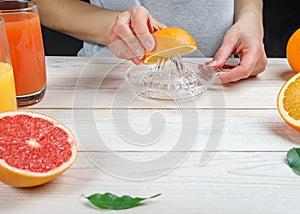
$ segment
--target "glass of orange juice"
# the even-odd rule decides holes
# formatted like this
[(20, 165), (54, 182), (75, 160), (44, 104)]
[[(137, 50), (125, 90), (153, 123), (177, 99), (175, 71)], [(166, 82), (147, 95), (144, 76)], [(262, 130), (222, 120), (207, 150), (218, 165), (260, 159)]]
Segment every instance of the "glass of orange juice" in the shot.
[(5, 31), (4, 22), (3, 18), (0, 17), (0, 112), (13, 111), (17, 109), (16, 98), (14, 79), (12, 67), (10, 59), (9, 49)]
[(4, 0), (0, 2), (0, 14), (4, 19), (8, 42), (9, 44), (11, 58), (14, 74), (17, 102), (17, 106), (27, 106), (41, 101), (44, 96), (46, 88), (46, 73), (45, 58), (41, 28), (36, 2), (28, 1), (24, 1)]

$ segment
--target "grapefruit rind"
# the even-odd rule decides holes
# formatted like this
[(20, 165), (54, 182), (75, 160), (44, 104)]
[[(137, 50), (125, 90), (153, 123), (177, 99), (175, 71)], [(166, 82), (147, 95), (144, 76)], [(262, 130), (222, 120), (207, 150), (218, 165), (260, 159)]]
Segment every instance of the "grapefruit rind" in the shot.
[[(286, 123), (295, 129), (299, 131), (300, 131), (300, 120), (297, 120), (290, 116), (289, 114), (290, 113), (286, 111), (284, 105), (283, 100), (285, 96), (284, 93), (286, 91), (290, 84), (296, 81), (296, 79), (300, 78), (300, 73), (298, 73), (293, 76), (287, 81), (285, 83), (281, 88), (278, 95), (277, 100), (277, 107), (280, 115)], [(297, 89), (299, 88), (299, 95), (300, 93), (300, 84), (299, 87)], [(300, 100), (300, 97), (299, 98)], [(299, 110), (300, 112), (300, 109)]]
[(27, 170), (20, 169), (13, 167), (9, 165), (2, 159), (0, 159), (0, 181), (9, 185), (16, 187), (31, 187), (41, 185), (46, 183), (53, 179), (64, 172), (69, 168), (70, 168), (76, 159), (77, 155), (77, 147), (75, 138), (72, 132), (65, 126), (61, 123), (54, 119), (48, 116), (38, 113), (29, 112), (21, 111), (15, 111), (11, 112), (0, 113), (0, 118), (7, 116), (25, 115), (24, 114), (32, 117), (36, 117), (44, 119), (51, 122), (54, 125), (64, 130), (69, 136), (68, 140), (69, 144), (70, 142), (72, 155), (69, 160), (58, 167), (47, 172), (34, 172)]

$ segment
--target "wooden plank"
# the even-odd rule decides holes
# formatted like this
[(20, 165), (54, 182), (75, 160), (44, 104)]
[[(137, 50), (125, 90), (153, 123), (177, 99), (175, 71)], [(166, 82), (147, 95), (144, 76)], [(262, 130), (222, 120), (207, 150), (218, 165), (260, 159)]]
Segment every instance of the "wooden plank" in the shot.
[[(154, 108), (158, 106), (161, 108), (176, 108), (178, 104), (171, 101), (162, 102), (145, 99), (136, 96), (130, 87), (124, 80), (124, 74), (127, 68), (132, 65), (130, 62), (120, 60), (113, 58), (82, 58), (66, 57), (59, 58), (51, 57), (47, 57), (48, 82), (48, 86), (45, 98), (42, 102), (29, 108), (127, 108), (131, 101), (131, 108)], [(285, 59), (277, 60), (270, 60), (267, 70), (262, 74), (256, 78), (252, 78), (232, 84), (228, 84), (223, 86), (213, 86), (205, 93), (193, 99), (183, 101), (188, 106), (198, 108), (276, 108), (276, 98), (280, 88), (289, 77), (294, 74), (290, 69)], [(221, 100), (222, 102), (216, 104), (215, 100)], [(56, 101), (59, 95), (60, 101)], [(190, 59), (196, 61), (201, 59)]]
[[(95, 213), (100, 213), (79, 198), (81, 194), (86, 194), (110, 192), (120, 195), (128, 194), (134, 196), (148, 196), (158, 193), (163, 193), (160, 197), (144, 203), (144, 205), (133, 209), (117, 212), (121, 213), (285, 213), (288, 209), (288, 213), (298, 213), (300, 208), (299, 199), (300, 180), (285, 163), (285, 152), (259, 152), (247, 153), (239, 152), (235, 153), (219, 152), (204, 166), (199, 166), (199, 153), (191, 153), (188, 157), (180, 166), (161, 176), (147, 180), (139, 181), (123, 179), (104, 172), (100, 167), (96, 167), (88, 160), (84, 154), (80, 154), (74, 165), (65, 173), (46, 185), (35, 188), (19, 189), (0, 184), (0, 201), (1, 213), (9, 214), (16, 213)], [(152, 157), (153, 153), (125, 153), (121, 155), (129, 159), (134, 158), (144, 159), (148, 157)], [(109, 162), (115, 162), (110, 158), (110, 154), (98, 152), (90, 155)], [(160, 170), (165, 170), (165, 162), (161, 164)], [(166, 163), (175, 161), (170, 158)], [(144, 167), (143, 173), (149, 171)], [(123, 165), (125, 169), (129, 166)]]
[[(168, 101), (160, 101), (145, 99), (138, 96), (133, 92), (120, 91), (114, 92), (99, 91), (96, 89), (78, 89), (73, 91), (73, 89), (68, 89), (68, 85), (63, 85), (65, 83), (70, 85), (74, 83), (69, 83), (66, 81), (59, 86), (50, 86), (46, 93), (44, 100), (40, 103), (29, 108), (108, 108), (176, 108), (178, 102)], [(227, 87), (215, 86), (216, 90), (212, 88), (203, 94), (192, 99), (180, 101), (178, 103), (183, 103), (190, 108), (259, 108), (272, 109), (276, 108), (276, 99), (281, 85), (269, 85), (265, 84), (264, 86), (260, 87), (253, 85), (250, 87), (246, 86), (240, 87), (236, 84)], [(64, 87), (66, 88), (62, 94), (61, 91)], [(266, 99), (261, 99), (262, 96)]]
[[(172, 102), (160, 102), (137, 97), (130, 87), (124, 80), (124, 73), (128, 67), (133, 64), (112, 58), (105, 59), (99, 58), (78, 58), (80, 59), (69, 57), (63, 58), (47, 57), (48, 82), (48, 86), (45, 98), (42, 102), (29, 108), (112, 108), (125, 108), (129, 107), (128, 103), (133, 101), (130, 107), (135, 108), (176, 108), (176, 103)], [(289, 67), (285, 59), (270, 60), (267, 70), (256, 78), (252, 78), (235, 83), (222, 86), (213, 86), (204, 94), (190, 100), (184, 101), (187, 105), (197, 108), (276, 108), (276, 98), (280, 88), (289, 77), (294, 74)], [(223, 100), (219, 103), (215, 102), (214, 100)], [(116, 104), (116, 100), (123, 101)], [(197, 59), (192, 60), (197, 62)]]
[(80, 150), (89, 151), (201, 151), (205, 150), (220, 151), (286, 151), (299, 145), (300, 133), (287, 125), (282, 119), (276, 110), (237, 110), (215, 111), (198, 109), (182, 110), (132, 109), (100, 110), (76, 109), (72, 110), (50, 109), (35, 109), (35, 111), (48, 115), (59, 120), (68, 126), (76, 135)]
[[(285, 213), (299, 213), (300, 180), (286, 164), (286, 154), (289, 149), (299, 146), (300, 133), (289, 127), (280, 117), (276, 108), (276, 97), (281, 86), (293, 73), (285, 59), (269, 59), (267, 70), (256, 78), (252, 78), (232, 84), (224, 85), (221, 91), (216, 85), (207, 92), (193, 100), (181, 103), (167, 102), (156, 102), (137, 98), (123, 79), (125, 71), (132, 63), (114, 58), (47, 57), (48, 87), (45, 99), (39, 104), (19, 109), (40, 112), (58, 119), (69, 127), (76, 135), (80, 152), (74, 165), (65, 173), (46, 185), (35, 188), (19, 189), (0, 184), (0, 213), (100, 213), (79, 198), (82, 193), (87, 195), (97, 192), (110, 192), (120, 195), (128, 194), (134, 196), (150, 196), (157, 193), (163, 193), (160, 197), (131, 210), (120, 211), (120, 213)], [(80, 86), (76, 85), (78, 80), (82, 81)], [(104, 80), (99, 88), (99, 80)], [(197, 62), (201, 59), (188, 59)], [(224, 95), (220, 96), (222, 90)]]
[[(118, 77), (123, 78), (124, 73), (128, 67), (134, 65), (131, 62), (109, 57), (109, 58), (68, 57), (60, 57), (46, 56), (47, 70), (49, 78), (57, 78), (61, 77), (68, 78), (76, 78), (81, 75), (82, 77), (89, 78), (87, 77), (93, 78), (98, 77), (105, 71), (109, 71), (111, 75), (115, 75)], [(293, 74), (295, 74), (291, 69), (288, 63), (286, 58), (268, 58), (268, 64), (265, 71), (258, 76), (266, 80), (276, 80), (280, 81), (285, 80)], [(197, 63), (204, 63), (205, 60), (197, 58), (190, 58), (185, 61)], [(253, 80), (248, 83), (252, 84)]]

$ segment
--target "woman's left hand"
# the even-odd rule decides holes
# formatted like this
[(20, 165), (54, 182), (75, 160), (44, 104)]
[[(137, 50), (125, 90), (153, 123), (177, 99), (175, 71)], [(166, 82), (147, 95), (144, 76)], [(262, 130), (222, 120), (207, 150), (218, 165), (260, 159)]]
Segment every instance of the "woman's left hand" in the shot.
[(267, 59), (266, 54), (264, 49), (262, 27), (260, 28), (253, 22), (257, 17), (253, 14), (249, 13), (251, 14), (247, 14), (235, 23), (226, 33), (224, 38), (223, 43), (217, 52), (213, 59), (207, 66), (211, 67), (215, 69), (220, 68), (224, 66), (228, 58), (232, 55), (237, 55), (240, 59), (240, 63), (235, 67), (229, 70), (225, 73), (219, 75), (217, 80), (222, 84), (230, 82), (235, 82), (239, 80), (247, 78), (251, 76), (255, 76), (264, 71), (267, 63)]

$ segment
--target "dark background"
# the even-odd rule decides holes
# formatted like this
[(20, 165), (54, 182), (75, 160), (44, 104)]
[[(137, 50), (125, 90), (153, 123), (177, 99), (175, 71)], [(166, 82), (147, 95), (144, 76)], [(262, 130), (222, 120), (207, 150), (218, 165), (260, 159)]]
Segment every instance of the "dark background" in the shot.
[[(291, 35), (296, 29), (300, 28), (300, 17), (299, 0), (264, 0), (264, 7), (263, 16), (265, 35), (264, 41), (266, 50), (268, 57), (285, 57), (285, 47), (287, 43), (288, 39)], [(42, 27), (43, 36), (44, 38), (45, 54), (48, 55), (75, 56), (77, 52), (82, 46), (82, 42), (69, 36), (53, 31), (44, 27)], [(82, 0), (87, 2), (89, 0)]]

